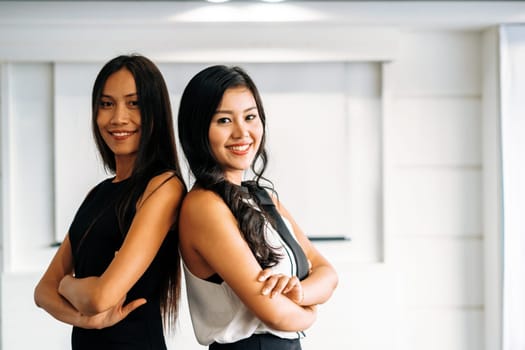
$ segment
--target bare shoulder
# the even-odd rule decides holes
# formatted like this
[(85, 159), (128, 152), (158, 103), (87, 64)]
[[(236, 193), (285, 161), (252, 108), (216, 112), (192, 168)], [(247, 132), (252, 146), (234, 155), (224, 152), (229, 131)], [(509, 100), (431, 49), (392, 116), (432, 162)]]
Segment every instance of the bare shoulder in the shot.
[(150, 198), (155, 198), (159, 199), (163, 198), (177, 202), (179, 202), (184, 196), (186, 192), (186, 187), (179, 177), (174, 173), (169, 170), (150, 179), (137, 206), (140, 207)]
[(184, 214), (189, 216), (190, 218), (195, 215), (199, 217), (205, 216), (208, 217), (214, 217), (218, 215), (222, 215), (227, 212), (230, 212), (225, 202), (220, 197), (220, 196), (212, 191), (203, 189), (192, 189), (185, 197), (182, 207)]
[(215, 240), (225, 240), (232, 236), (239, 236), (237, 222), (232, 213), (224, 201), (215, 193), (208, 190), (196, 189), (192, 189), (186, 196), (183, 201), (179, 218), (179, 233), (182, 241), (188, 240), (193, 242), (197, 245), (206, 245)]
[(186, 190), (185, 186), (181, 179), (172, 171), (167, 171), (152, 178), (149, 182), (145, 190), (145, 194), (151, 193), (160, 190), (170, 192), (174, 192), (174, 194), (181, 194), (187, 191)]
[(162, 186), (165, 184), (169, 185), (166, 187), (172, 187), (179, 188), (185, 190), (185, 186), (181, 179), (172, 171), (166, 171), (158, 175), (157, 175), (150, 180), (148, 184), (148, 187), (156, 188)]

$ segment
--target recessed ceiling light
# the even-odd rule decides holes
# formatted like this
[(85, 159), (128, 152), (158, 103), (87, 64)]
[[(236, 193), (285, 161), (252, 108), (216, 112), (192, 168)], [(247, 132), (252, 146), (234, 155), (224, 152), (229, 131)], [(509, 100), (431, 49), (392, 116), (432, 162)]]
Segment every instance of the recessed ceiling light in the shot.
[(231, 0), (205, 0), (212, 3), (224, 3), (229, 1)]
[(177, 14), (170, 17), (170, 21), (177, 22), (258, 22), (311, 22), (326, 21), (326, 17), (322, 12), (313, 10), (295, 5), (291, 2), (285, 2), (273, 4), (255, 1), (250, 4), (244, 3), (245, 6), (235, 6), (236, 1), (230, 1), (230, 3), (224, 4), (217, 4), (217, 6), (204, 6), (177, 13)]

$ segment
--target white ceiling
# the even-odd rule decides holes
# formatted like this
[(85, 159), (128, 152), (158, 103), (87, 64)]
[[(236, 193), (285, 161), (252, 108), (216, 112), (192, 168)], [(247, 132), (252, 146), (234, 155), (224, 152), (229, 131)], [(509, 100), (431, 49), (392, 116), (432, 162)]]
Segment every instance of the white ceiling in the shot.
[(138, 52), (160, 61), (198, 62), (335, 61), (390, 61), (397, 57), (401, 43), (401, 33), (405, 31), (434, 30), (463, 30), (481, 32), (501, 24), (525, 24), (525, 1), (424, 1), (294, 1), (274, 4), (251, 1), (220, 4), (192, 1), (0, 1), (0, 62), (25, 61), (80, 61), (85, 62), (102, 61), (118, 53)]
[(525, 23), (525, 2), (517, 1), (339, 1), (296, 1), (272, 4), (252, 1), (246, 2), (233, 2), (221, 4), (213, 4), (202, 1), (61, 1), (54, 2), (41, 1), (0, 1), (0, 25), (35, 24), (51, 25), (64, 24), (95, 25), (99, 24), (180, 25), (192, 23), (238, 23), (253, 24), (270, 23), (290, 23), (297, 22), (313, 24), (334, 24), (367, 26), (372, 25), (426, 28), (479, 29), (492, 25), (514, 23)]

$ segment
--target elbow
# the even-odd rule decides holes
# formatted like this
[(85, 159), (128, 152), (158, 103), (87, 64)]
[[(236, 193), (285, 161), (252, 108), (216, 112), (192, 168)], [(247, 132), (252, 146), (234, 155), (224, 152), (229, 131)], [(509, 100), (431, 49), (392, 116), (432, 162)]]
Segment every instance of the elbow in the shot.
[(53, 293), (56, 293), (56, 288), (52, 282), (43, 280), (40, 280), (34, 289), (33, 295), (33, 299), (36, 306), (40, 308), (45, 308), (52, 298)]
[(100, 302), (95, 299), (91, 298), (86, 298), (85, 300), (81, 301), (81, 304), (79, 308), (79, 311), (83, 314), (87, 316), (92, 316), (96, 314), (98, 314), (104, 311), (105, 311), (104, 305)]
[(332, 286), (331, 292), (333, 293), (337, 287), (339, 283), (339, 277), (336, 271), (334, 270), (333, 269)]
[(35, 287), (33, 295), (34, 302), (37, 307), (42, 307), (42, 296), (41, 287), (40, 283)]
[(301, 325), (294, 325), (295, 321), (291, 322), (290, 318), (283, 318), (283, 319), (264, 322), (266, 325), (272, 329), (285, 332), (294, 332), (303, 331), (309, 328), (314, 322), (315, 318), (314, 318), (309, 322), (305, 322), (305, 320), (301, 320)]
[(59, 286), (58, 290), (59, 294), (71, 303), (73, 307), (86, 316), (91, 316), (102, 312), (114, 305), (110, 303), (109, 298), (111, 292), (110, 288), (100, 283), (98, 277), (88, 277), (77, 279), (73, 278), (63, 279)]
[(95, 288), (90, 288), (89, 292), (75, 293), (69, 301), (78, 311), (87, 316), (92, 316), (100, 313), (108, 309), (111, 306), (108, 306), (106, 300), (107, 300), (104, 296), (104, 291), (97, 287)]
[(264, 324), (271, 328), (275, 330), (282, 331), (286, 331), (290, 332), (301, 331), (308, 329), (314, 322), (316, 318), (315, 309), (307, 307), (303, 309), (304, 314), (300, 315), (293, 315), (282, 310), (277, 310), (261, 317), (259, 317)]
[(332, 272), (331, 277), (327, 285), (330, 286), (328, 290), (328, 294), (325, 299), (328, 300), (333, 294), (339, 283), (339, 279), (338, 275), (334, 269), (332, 269)]
[(299, 327), (290, 327), (288, 321), (287, 323), (285, 319), (269, 319), (262, 322), (266, 324), (269, 328), (280, 331), (287, 332), (302, 331), (309, 327), (301, 327), (299, 330)]
[(323, 286), (319, 291), (320, 293), (317, 299), (313, 302), (316, 304), (323, 304), (331, 298), (333, 294), (339, 283), (339, 278), (334, 268), (329, 268), (324, 275), (324, 279), (319, 283)]
[(126, 294), (122, 295), (118, 294), (112, 286), (107, 284), (103, 284), (99, 283), (95, 289), (90, 293), (86, 296), (86, 309), (83, 313), (87, 315), (92, 315), (104, 312), (118, 304), (124, 301)]
[(104, 290), (100, 288), (95, 288), (92, 292), (85, 296), (83, 300), (81, 300), (81, 306), (79, 311), (88, 316), (90, 316), (101, 313), (105, 311), (115, 304), (110, 302), (109, 303), (107, 294)]

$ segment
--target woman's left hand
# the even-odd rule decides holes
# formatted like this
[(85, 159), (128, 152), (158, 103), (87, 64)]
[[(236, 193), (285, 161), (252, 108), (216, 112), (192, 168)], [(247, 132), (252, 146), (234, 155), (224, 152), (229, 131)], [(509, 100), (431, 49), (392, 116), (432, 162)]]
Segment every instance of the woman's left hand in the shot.
[(133, 311), (139, 307), (146, 303), (146, 299), (142, 298), (134, 300), (125, 305), (124, 304), (126, 297), (123, 297), (118, 303), (118, 304), (107, 310), (101, 313), (91, 316), (81, 315), (81, 321), (82, 328), (91, 329), (100, 329), (112, 326), (125, 318)]
[(265, 269), (259, 274), (258, 281), (264, 283), (261, 293), (264, 295), (269, 295), (271, 298), (278, 294), (282, 294), (284, 295), (297, 304), (300, 305), (304, 298), (304, 294), (301, 283), (296, 276), (289, 276), (281, 274), (276, 274), (269, 268)]

